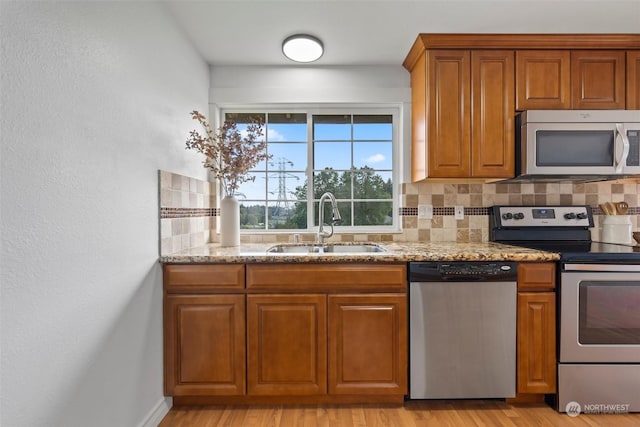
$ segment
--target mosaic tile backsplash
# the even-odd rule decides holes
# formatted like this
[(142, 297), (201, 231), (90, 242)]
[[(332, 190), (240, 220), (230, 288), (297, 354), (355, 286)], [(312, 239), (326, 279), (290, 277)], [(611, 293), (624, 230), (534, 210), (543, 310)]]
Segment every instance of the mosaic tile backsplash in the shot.
[[(489, 207), (496, 205), (589, 205), (593, 208), (595, 225), (592, 230), (592, 238), (597, 241), (600, 236), (600, 223), (603, 217), (598, 205), (606, 201), (615, 202), (624, 201), (628, 203), (634, 231), (639, 229), (640, 182), (611, 181), (596, 183), (437, 183), (426, 182), (403, 184), (401, 190), (400, 215), (403, 231), (396, 233), (372, 234), (337, 233), (328, 241), (441, 241), (480, 242), (488, 240)], [(167, 172), (160, 171), (160, 254), (167, 255), (185, 249), (217, 241), (216, 218), (219, 213), (216, 207), (216, 188), (212, 183)], [(293, 233), (241, 233), (241, 243), (270, 243), (289, 242)], [(417, 219), (418, 204), (431, 204), (434, 208), (433, 219)], [(454, 206), (465, 206), (465, 218), (457, 221), (454, 216)], [(298, 233), (303, 241), (313, 241), (315, 233)]]

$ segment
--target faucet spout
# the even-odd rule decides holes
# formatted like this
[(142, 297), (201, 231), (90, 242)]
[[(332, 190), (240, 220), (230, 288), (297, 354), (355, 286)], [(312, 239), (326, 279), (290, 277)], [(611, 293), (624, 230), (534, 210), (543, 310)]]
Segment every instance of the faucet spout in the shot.
[[(319, 201), (319, 224), (316, 239), (318, 244), (324, 244), (324, 238), (331, 237), (333, 234), (333, 228), (334, 224), (338, 223), (342, 219), (337, 206), (337, 202), (334, 195), (330, 192), (325, 192), (321, 197)], [(324, 224), (324, 204), (328, 198), (330, 202), (332, 207), (332, 219), (330, 224)], [(331, 229), (328, 231), (324, 230), (324, 225), (328, 225)]]

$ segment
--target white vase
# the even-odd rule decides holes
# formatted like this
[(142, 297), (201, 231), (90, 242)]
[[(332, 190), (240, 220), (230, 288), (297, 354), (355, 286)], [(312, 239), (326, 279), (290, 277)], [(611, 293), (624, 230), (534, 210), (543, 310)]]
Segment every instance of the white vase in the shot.
[(221, 220), (220, 227), (220, 242), (222, 247), (235, 246), (239, 246), (240, 242), (240, 222), (239, 201), (233, 196), (225, 196), (220, 203), (220, 216)]

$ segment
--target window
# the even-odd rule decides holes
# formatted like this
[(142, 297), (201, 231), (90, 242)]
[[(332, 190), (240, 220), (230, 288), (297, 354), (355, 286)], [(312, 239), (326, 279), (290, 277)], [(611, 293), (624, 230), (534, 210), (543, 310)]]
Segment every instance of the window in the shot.
[[(227, 111), (223, 113), (224, 120), (236, 120), (239, 129), (244, 129), (252, 117), (260, 117), (265, 123), (265, 138), (271, 159), (258, 164), (252, 171), (253, 181), (242, 184), (237, 195), (240, 200), (241, 229), (254, 231), (297, 230), (311, 230), (318, 226), (318, 201), (324, 192), (332, 192), (336, 197), (342, 220), (336, 227), (336, 231), (391, 231), (398, 228), (394, 160), (397, 114), (395, 110), (338, 111), (282, 111), (269, 112)], [(331, 218), (330, 208), (327, 204), (324, 218)]]

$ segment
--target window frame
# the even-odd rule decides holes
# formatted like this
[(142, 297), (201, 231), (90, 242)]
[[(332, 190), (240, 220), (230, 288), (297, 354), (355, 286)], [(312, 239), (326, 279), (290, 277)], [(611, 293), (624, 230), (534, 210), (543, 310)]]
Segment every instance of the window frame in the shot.
[[(390, 233), (398, 233), (402, 231), (400, 211), (401, 184), (402, 174), (401, 168), (402, 148), (401, 136), (402, 120), (402, 110), (399, 104), (387, 103), (374, 105), (352, 104), (328, 104), (324, 105), (308, 104), (280, 104), (236, 105), (218, 106), (216, 115), (221, 124), (226, 114), (269, 113), (305, 113), (307, 117), (307, 139), (306, 143), (307, 153), (307, 162), (304, 174), (307, 181), (307, 229), (269, 229), (267, 220), (263, 229), (240, 229), (241, 234), (277, 234), (308, 233), (315, 232), (318, 227), (314, 223), (316, 219), (314, 206), (319, 201), (313, 197), (314, 162), (313, 115), (390, 115), (392, 119), (392, 168), (391, 172), (392, 186), (392, 223), (388, 225), (375, 225), (349, 226), (337, 224), (334, 228), (334, 233), (367, 233), (371, 234)], [(347, 201), (353, 202), (354, 198)], [(269, 191), (267, 185), (265, 191)]]

